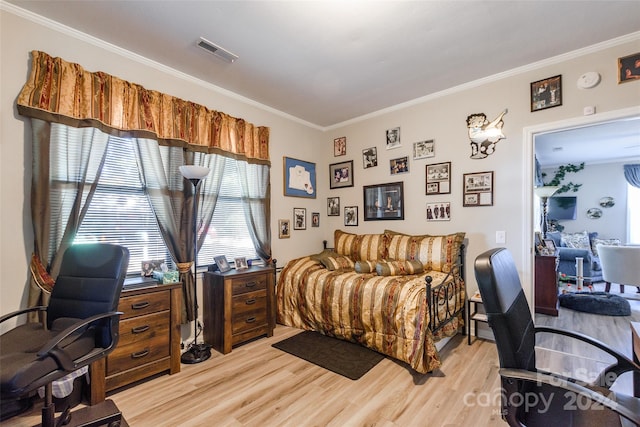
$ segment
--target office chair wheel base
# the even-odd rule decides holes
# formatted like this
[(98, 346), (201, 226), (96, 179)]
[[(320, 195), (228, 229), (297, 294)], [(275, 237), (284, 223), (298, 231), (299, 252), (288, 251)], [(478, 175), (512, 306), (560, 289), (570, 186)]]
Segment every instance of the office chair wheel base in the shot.
[(181, 356), (181, 362), (185, 364), (196, 364), (208, 360), (211, 356), (211, 346), (207, 344), (203, 343), (198, 344), (194, 343), (189, 346), (189, 347)]

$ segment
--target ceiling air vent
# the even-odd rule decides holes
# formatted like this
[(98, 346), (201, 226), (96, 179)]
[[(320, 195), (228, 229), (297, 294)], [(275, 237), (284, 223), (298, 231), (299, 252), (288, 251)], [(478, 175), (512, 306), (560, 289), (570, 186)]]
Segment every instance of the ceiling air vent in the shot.
[(232, 63), (238, 58), (238, 56), (213, 43), (209, 41), (204, 38), (200, 37), (200, 41), (196, 44), (203, 49), (217, 57), (221, 58), (227, 62)]

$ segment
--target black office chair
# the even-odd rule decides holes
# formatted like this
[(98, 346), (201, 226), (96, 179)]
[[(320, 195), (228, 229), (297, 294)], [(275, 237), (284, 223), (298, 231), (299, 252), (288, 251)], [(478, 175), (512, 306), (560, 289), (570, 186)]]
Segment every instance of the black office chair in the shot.
[[(627, 426), (640, 425), (640, 399), (611, 392), (609, 388), (620, 374), (630, 371), (640, 372), (640, 367), (628, 358), (609, 348), (603, 343), (581, 334), (547, 327), (535, 327), (511, 254), (504, 247), (487, 251), (478, 256), (475, 261), (475, 274), (490, 326), (494, 335), (499, 356), (502, 387), (502, 417), (511, 426)], [(616, 363), (604, 370), (594, 382), (589, 384), (536, 369), (535, 350), (535, 333), (552, 333), (574, 338), (592, 345), (615, 357)]]
[[(125, 247), (109, 244), (72, 245), (65, 251), (60, 270), (51, 294), (49, 305), (20, 310), (0, 317), (0, 322), (31, 311), (46, 311), (46, 328), (41, 323), (27, 323), (16, 327), (0, 336), (0, 385), (2, 402), (7, 402), (28, 395), (44, 385), (45, 391), (44, 405), (42, 409), (42, 426), (54, 426), (55, 412), (52, 395), (52, 382), (61, 378), (108, 355), (117, 345), (120, 313), (116, 312), (129, 261), (129, 252)], [(71, 416), (75, 425), (120, 425), (122, 417), (112, 401), (105, 401), (98, 405), (81, 409), (70, 414), (68, 410), (60, 416), (68, 420)], [(91, 421), (92, 414), (98, 415), (99, 420)]]

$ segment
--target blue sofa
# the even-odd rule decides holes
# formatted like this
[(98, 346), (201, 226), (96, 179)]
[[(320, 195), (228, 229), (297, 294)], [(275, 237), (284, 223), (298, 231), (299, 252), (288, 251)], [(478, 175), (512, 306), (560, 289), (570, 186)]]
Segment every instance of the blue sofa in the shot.
[[(566, 247), (561, 245), (561, 232), (550, 232), (546, 234), (548, 239), (553, 239), (557, 249), (557, 253), (559, 261), (558, 266), (558, 273), (570, 276), (576, 276), (576, 258), (580, 257), (583, 258), (583, 274), (585, 285), (603, 280), (601, 264), (599, 258), (593, 254), (591, 247), (588, 249), (578, 249)], [(589, 233), (590, 246), (592, 246), (593, 240), (598, 237), (598, 232)]]

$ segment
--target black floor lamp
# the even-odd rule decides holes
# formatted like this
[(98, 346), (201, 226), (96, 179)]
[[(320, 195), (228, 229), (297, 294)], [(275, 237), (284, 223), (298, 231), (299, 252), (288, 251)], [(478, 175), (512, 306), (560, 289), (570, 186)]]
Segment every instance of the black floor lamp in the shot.
[(182, 176), (190, 181), (193, 185), (193, 226), (194, 262), (194, 282), (193, 302), (194, 324), (194, 339), (187, 349), (181, 356), (181, 362), (187, 364), (193, 364), (203, 362), (211, 357), (211, 346), (205, 343), (198, 344), (198, 314), (197, 291), (197, 230), (198, 196), (199, 184), (209, 173), (210, 169), (206, 167), (194, 165), (185, 165), (179, 167)]

